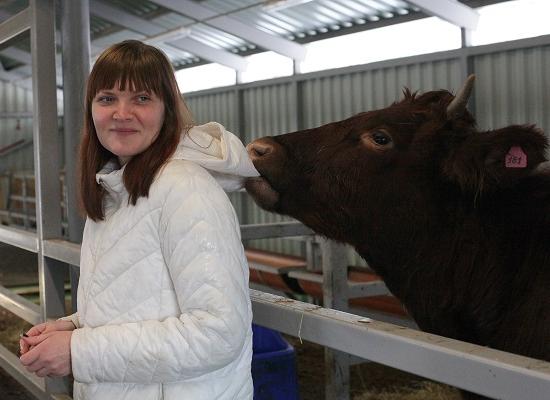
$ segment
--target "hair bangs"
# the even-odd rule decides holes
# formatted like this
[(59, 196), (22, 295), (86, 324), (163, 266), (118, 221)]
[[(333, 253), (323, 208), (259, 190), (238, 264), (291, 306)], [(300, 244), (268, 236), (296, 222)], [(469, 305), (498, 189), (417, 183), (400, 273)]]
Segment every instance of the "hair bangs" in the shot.
[(95, 75), (91, 81), (93, 83), (88, 94), (94, 97), (100, 90), (111, 89), (118, 85), (117, 90), (143, 91), (160, 96), (164, 93), (161, 76), (158, 72), (158, 66), (159, 62), (155, 54), (139, 54), (138, 58), (136, 54), (126, 54), (130, 52), (134, 53), (136, 49), (126, 49), (130, 51), (121, 51), (112, 53), (105, 57), (98, 59), (94, 68)]
[(138, 60), (142, 62), (134, 63), (133, 68), (123, 69), (117, 81), (112, 83), (114, 84), (118, 83), (118, 89), (122, 91), (127, 90), (138, 92), (144, 91), (149, 93), (153, 93), (158, 96), (162, 95), (164, 91), (162, 89), (162, 83), (158, 69), (153, 67), (153, 63), (147, 63), (142, 60)]

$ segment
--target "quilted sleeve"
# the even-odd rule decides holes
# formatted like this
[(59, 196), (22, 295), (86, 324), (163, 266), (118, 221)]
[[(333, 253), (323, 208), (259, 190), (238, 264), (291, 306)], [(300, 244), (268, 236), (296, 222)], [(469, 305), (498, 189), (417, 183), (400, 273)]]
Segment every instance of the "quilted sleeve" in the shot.
[(77, 312), (70, 315), (63, 317), (59, 318), (58, 320), (68, 321), (72, 322), (75, 327), (76, 328), (80, 328), (81, 326), (79, 322), (78, 312), (77, 314)]
[(162, 321), (152, 320), (141, 322), (79, 329), (74, 332), (71, 342), (74, 378), (81, 382), (122, 382), (145, 383), (179, 381), (194, 378), (227, 366), (241, 355), (251, 326), (251, 313), (248, 288), (248, 269), (241, 244), (239, 226), (232, 207), (224, 193), (209, 175), (200, 168), (199, 176), (186, 178), (171, 188), (162, 211), (159, 227), (159, 240), (164, 258), (170, 273), (181, 312), (180, 317), (171, 317)]

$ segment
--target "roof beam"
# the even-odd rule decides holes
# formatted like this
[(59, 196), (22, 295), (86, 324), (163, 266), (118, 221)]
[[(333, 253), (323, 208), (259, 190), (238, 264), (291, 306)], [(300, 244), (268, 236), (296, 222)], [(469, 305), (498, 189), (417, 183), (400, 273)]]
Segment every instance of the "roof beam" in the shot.
[(90, 9), (91, 13), (113, 23), (131, 30), (144, 34), (150, 37), (143, 39), (147, 42), (149, 38), (153, 41), (162, 39), (164, 34), (168, 34), (165, 42), (179, 51), (187, 51), (200, 57), (212, 62), (218, 63), (239, 71), (245, 71), (247, 63), (246, 58), (235, 55), (227, 51), (217, 49), (194, 39), (186, 38), (173, 40), (169, 39), (170, 35), (174, 31), (167, 31), (163, 28), (151, 22), (141, 18), (129, 15), (116, 8), (99, 1), (95, 0), (93, 5)]
[(268, 33), (244, 23), (232, 17), (224, 15), (219, 15), (215, 12), (190, 0), (151, 0), (155, 3), (181, 14), (186, 15), (196, 20), (244, 39), (265, 49), (270, 50), (299, 61), (305, 60), (306, 49), (304, 46), (283, 38)]
[(0, 24), (0, 44), (2, 44), (25, 31), (30, 28), (31, 21), (30, 16), (30, 9), (28, 8), (11, 17), (7, 20), (1, 23)]
[(167, 42), (173, 47), (187, 51), (207, 60), (213, 61), (230, 67), (239, 71), (245, 71), (247, 66), (247, 60), (243, 57), (235, 55), (224, 50), (217, 49), (206, 45), (201, 42), (191, 38), (186, 37)]
[(230, 33), (236, 36), (240, 37), (265, 49), (270, 50), (298, 61), (304, 61), (306, 54), (306, 49), (304, 46), (283, 38), (265, 32), (227, 16), (221, 16), (209, 20), (208, 24), (214, 27)]
[(406, 0), (411, 4), (420, 8), (424, 12), (430, 15), (436, 16), (455, 25), (472, 30), (476, 29), (479, 19), (479, 15), (477, 11), (455, 0)]

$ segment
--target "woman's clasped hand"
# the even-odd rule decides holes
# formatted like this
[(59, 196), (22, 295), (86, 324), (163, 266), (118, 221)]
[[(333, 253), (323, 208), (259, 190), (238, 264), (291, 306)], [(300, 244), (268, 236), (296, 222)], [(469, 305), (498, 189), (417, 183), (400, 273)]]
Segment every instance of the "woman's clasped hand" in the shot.
[(72, 332), (75, 328), (74, 324), (70, 321), (58, 320), (37, 325), (21, 336), (20, 345), (21, 362), (28, 372), (34, 373), (40, 377), (61, 377), (71, 374), (71, 364), (70, 343)]

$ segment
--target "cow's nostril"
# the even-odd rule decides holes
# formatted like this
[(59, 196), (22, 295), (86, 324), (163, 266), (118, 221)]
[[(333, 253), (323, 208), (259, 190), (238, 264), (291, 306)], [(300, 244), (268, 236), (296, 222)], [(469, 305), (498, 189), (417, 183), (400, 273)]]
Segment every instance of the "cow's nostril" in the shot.
[(247, 147), (250, 156), (256, 158), (264, 156), (272, 151), (273, 147), (269, 144), (257, 143), (253, 142), (255, 143), (250, 143)]

